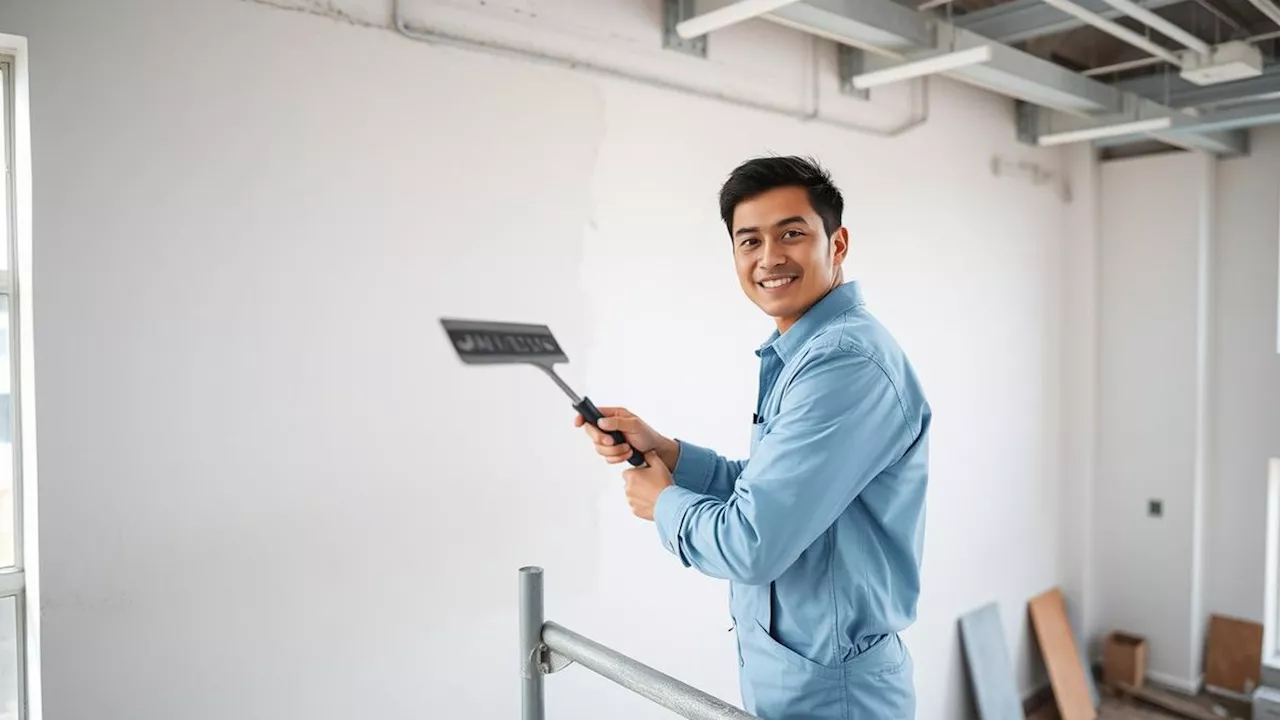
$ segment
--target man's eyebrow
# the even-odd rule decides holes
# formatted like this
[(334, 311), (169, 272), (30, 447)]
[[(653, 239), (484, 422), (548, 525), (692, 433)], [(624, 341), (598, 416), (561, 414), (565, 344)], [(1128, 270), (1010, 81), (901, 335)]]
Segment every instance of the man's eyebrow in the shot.
[[(776, 228), (795, 223), (808, 224), (802, 216), (791, 216), (774, 223), (774, 227)], [(735, 236), (758, 232), (759, 228), (755, 226), (740, 228), (735, 232)]]

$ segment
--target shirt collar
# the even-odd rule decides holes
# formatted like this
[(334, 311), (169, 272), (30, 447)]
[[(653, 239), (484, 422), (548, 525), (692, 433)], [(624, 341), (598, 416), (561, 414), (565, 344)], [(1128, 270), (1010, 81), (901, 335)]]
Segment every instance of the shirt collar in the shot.
[(859, 281), (850, 281), (834, 288), (813, 305), (784, 333), (775, 330), (766, 341), (755, 352), (759, 357), (765, 349), (772, 348), (784, 363), (789, 361), (803, 346), (834, 319), (851, 309), (865, 303)]

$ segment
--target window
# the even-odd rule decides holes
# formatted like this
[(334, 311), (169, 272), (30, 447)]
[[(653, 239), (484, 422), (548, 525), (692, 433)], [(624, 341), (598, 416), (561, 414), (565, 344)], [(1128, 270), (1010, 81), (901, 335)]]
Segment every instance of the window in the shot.
[(35, 554), (29, 545), (24, 521), (34, 496), (29, 485), (33, 479), (24, 470), (24, 449), (30, 446), (23, 424), (24, 401), (23, 387), (30, 387), (29, 348), (24, 348), (31, 336), (23, 319), (26, 271), (29, 266), (27, 235), (18, 231), (29, 226), (29, 199), (26, 167), (29, 153), (21, 151), (28, 135), (24, 116), (26, 104), (18, 89), (26, 90), (22, 78), (25, 47), (20, 39), (0, 34), (0, 157), (3, 176), (0, 191), (0, 720), (25, 720), (32, 716), (30, 699), (34, 696), (29, 649), (36, 647), (29, 609), (33, 604), (29, 561)]
[(1280, 457), (1270, 460), (1267, 489), (1266, 540), (1265, 561), (1264, 640), (1262, 684), (1280, 688), (1280, 583), (1280, 515)]

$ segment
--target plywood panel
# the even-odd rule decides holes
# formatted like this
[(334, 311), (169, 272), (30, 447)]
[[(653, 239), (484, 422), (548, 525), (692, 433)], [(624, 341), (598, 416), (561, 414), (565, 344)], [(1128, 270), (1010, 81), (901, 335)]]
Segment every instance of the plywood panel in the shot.
[(1092, 701), (1080, 656), (1067, 618), (1064, 601), (1059, 590), (1055, 588), (1033, 598), (1029, 603), (1029, 613), (1049, 676), (1057, 707), (1062, 720), (1096, 720), (1097, 713)]
[(1246, 694), (1253, 691), (1260, 681), (1263, 628), (1261, 624), (1213, 614), (1210, 620), (1208, 647), (1205, 671), (1205, 684)]

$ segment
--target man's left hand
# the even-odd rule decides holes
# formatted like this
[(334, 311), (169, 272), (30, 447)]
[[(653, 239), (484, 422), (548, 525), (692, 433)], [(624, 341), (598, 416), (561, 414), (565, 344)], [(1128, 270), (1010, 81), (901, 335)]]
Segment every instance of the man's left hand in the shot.
[(625, 483), (625, 495), (633, 513), (642, 519), (652, 521), (654, 517), (654, 510), (659, 494), (668, 487), (674, 485), (671, 473), (655, 451), (649, 451), (645, 456), (647, 467), (641, 468), (631, 468), (623, 472)]

